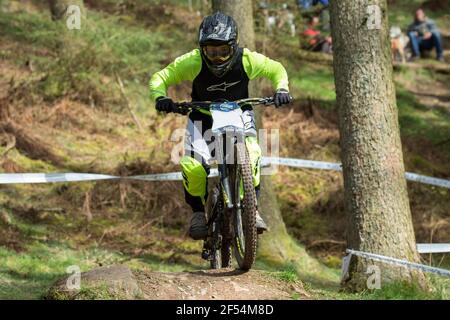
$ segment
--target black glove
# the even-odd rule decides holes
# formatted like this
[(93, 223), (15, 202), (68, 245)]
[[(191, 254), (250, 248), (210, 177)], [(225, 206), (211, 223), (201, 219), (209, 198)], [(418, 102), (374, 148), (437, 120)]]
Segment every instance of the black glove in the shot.
[(274, 96), (274, 101), (275, 105), (277, 108), (285, 104), (289, 104), (292, 100), (292, 99), (289, 93), (286, 89), (278, 89)]
[(163, 97), (158, 97), (156, 100), (156, 110), (163, 112), (169, 113), (174, 111), (175, 107), (175, 105), (172, 99), (168, 98), (169, 97), (161, 96)]
[(173, 110), (174, 113), (176, 113), (184, 115), (188, 114), (190, 111), (191, 110), (185, 107), (182, 107), (174, 105)]

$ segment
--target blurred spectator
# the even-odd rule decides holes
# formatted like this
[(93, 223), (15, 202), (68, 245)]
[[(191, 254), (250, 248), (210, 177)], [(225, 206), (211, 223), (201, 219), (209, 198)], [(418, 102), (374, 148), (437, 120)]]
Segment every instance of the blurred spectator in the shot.
[(330, 36), (323, 36), (320, 30), (318, 30), (318, 26), (320, 23), (318, 16), (311, 17), (306, 30), (304, 31), (302, 35), (305, 41), (303, 47), (304, 49), (317, 52), (322, 52), (330, 54), (332, 53), (332, 40)]
[(328, 8), (329, 4), (329, 0), (313, 0), (313, 6), (315, 6), (319, 4), (323, 7), (320, 12), (321, 30), (327, 32), (329, 32), (331, 28), (330, 23), (330, 13)]
[[(327, 32), (329, 32), (331, 28), (330, 23), (330, 13), (328, 8), (329, 4), (329, 0), (297, 0), (297, 2), (299, 9), (307, 11), (307, 10), (316, 6), (320, 4), (322, 7), (320, 8), (320, 12), (321, 30)], [(315, 14), (319, 14), (317, 10), (315, 10)]]
[(303, 9), (306, 10), (312, 7), (313, 5), (313, 0), (297, 0), (297, 4), (299, 8), (299, 9)]
[(322, 4), (324, 6), (328, 6), (329, 4), (329, 0), (297, 0), (297, 4), (299, 8), (308, 9), (318, 4)]
[(329, 0), (313, 0), (313, 4), (314, 6), (320, 3), (321, 4), (326, 7), (329, 6)]
[(423, 10), (424, 9), (417, 9), (415, 13), (415, 19), (413, 23), (409, 26), (408, 31), (408, 36), (410, 40), (413, 56), (411, 57), (411, 61), (415, 60), (420, 58), (422, 50), (429, 51), (436, 47), (437, 60), (444, 61), (443, 53), (443, 49), (441, 37), (440, 33), (434, 21), (427, 18)]

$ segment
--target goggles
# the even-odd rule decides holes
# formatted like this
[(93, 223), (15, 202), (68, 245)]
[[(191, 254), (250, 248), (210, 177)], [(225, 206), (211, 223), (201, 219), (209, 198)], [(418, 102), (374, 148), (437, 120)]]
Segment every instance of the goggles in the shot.
[(230, 45), (224, 44), (226, 45), (206, 45), (202, 47), (203, 52), (204, 54), (212, 63), (217, 64), (223, 63), (230, 59), (232, 57), (233, 53), (233, 49)]

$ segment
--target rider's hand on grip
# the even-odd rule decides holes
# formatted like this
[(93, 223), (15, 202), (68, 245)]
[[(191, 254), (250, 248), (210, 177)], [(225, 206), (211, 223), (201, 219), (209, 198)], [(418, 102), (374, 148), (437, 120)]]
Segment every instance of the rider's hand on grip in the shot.
[(176, 113), (180, 114), (185, 115), (189, 113), (190, 109), (183, 106), (180, 106), (176, 104), (174, 104), (173, 108), (173, 112)]
[(157, 98), (156, 103), (156, 109), (161, 112), (165, 112), (167, 113), (174, 112), (175, 110), (175, 105), (172, 99), (164, 96), (162, 97)]
[(281, 105), (289, 104), (292, 100), (292, 98), (287, 90), (283, 89), (278, 89), (274, 96), (274, 103), (277, 108), (283, 106)]

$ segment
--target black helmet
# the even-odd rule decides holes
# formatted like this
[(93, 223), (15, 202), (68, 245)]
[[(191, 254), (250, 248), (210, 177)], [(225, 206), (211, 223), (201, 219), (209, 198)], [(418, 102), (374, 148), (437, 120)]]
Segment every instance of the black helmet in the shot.
[(210, 70), (217, 76), (221, 77), (232, 67), (236, 60), (238, 48), (238, 29), (235, 21), (232, 17), (217, 11), (215, 14), (205, 17), (200, 26), (199, 31), (199, 44), (202, 57)]

